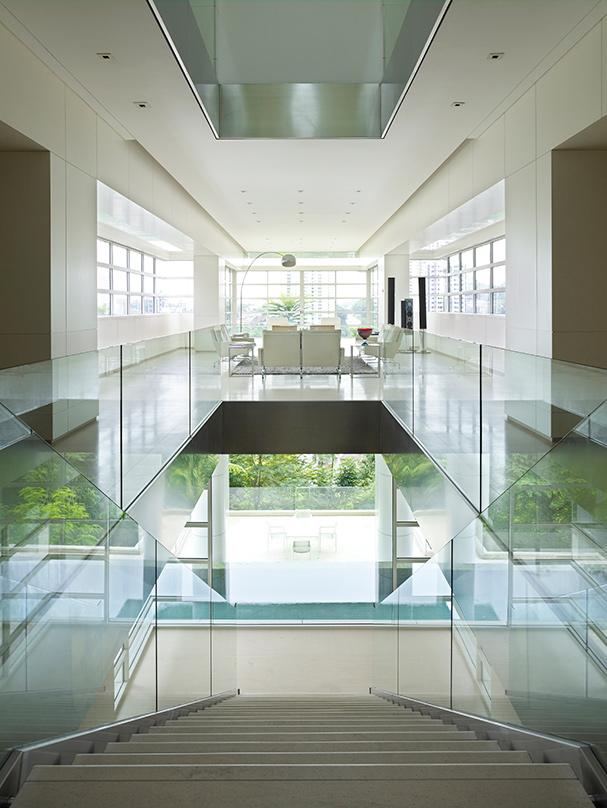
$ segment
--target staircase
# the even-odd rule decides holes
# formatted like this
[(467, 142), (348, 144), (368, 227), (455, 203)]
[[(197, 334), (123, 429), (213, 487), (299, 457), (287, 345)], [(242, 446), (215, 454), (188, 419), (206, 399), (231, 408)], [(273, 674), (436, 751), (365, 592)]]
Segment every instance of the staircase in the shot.
[(587, 808), (593, 804), (567, 764), (532, 763), (526, 752), (502, 750), (496, 741), (481, 740), (471, 731), (460, 731), (453, 725), (371, 696), (333, 696), (237, 697), (153, 727), (122, 742), (108, 743), (103, 753), (78, 754), (71, 765), (35, 766), (14, 802), (14, 808), (169, 808), (312, 808), (488, 808)]

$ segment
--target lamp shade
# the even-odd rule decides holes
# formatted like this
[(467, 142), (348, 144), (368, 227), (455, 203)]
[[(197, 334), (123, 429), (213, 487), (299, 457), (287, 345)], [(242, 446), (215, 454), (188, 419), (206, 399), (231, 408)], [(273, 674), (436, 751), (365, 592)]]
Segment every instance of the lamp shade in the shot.
[(292, 254), (286, 254), (282, 256), (281, 263), (283, 267), (288, 268), (294, 267), (296, 264), (296, 257)]

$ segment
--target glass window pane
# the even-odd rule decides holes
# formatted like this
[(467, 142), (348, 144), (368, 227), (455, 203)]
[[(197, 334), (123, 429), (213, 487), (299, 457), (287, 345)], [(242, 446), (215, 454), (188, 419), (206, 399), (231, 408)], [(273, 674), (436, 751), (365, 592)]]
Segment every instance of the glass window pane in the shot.
[(141, 296), (137, 295), (129, 295), (129, 314), (141, 314), (142, 310), (142, 301)]
[(336, 288), (336, 297), (357, 298), (366, 297), (366, 285), (345, 285), (339, 284)]
[(461, 253), (461, 265), (462, 269), (471, 269), (474, 265), (474, 253), (472, 249), (470, 249)]
[(493, 293), (493, 314), (505, 314), (505, 293), (503, 292)]
[(461, 295), (454, 295), (449, 298), (449, 312), (461, 312)]
[(462, 273), (462, 290), (466, 291), (473, 290), (474, 286), (474, 273), (472, 272)]
[(347, 284), (353, 283), (366, 285), (367, 275), (367, 270), (359, 271), (338, 270), (335, 277), (338, 284), (346, 283)]
[(459, 292), (461, 289), (461, 274), (456, 274), (449, 277), (449, 291), (454, 292)]
[(267, 299), (267, 286), (255, 285), (251, 285), (247, 282), (242, 289), (242, 297), (245, 299), (250, 299), (254, 298), (259, 299)]
[(110, 260), (110, 247), (109, 242), (101, 239), (97, 239), (97, 261), (100, 263), (109, 264)]
[(133, 250), (129, 250), (129, 268), (135, 270), (140, 271), (142, 263), (142, 256), (140, 252)]
[(461, 254), (457, 253), (449, 257), (448, 261), (450, 270), (458, 270), (460, 267), (460, 255)]
[(491, 270), (488, 268), (476, 271), (476, 289), (485, 289), (490, 288), (491, 274)]
[(270, 285), (267, 289), (267, 295), (269, 299), (284, 297), (299, 298), (300, 291), (298, 285)]
[(490, 295), (486, 293), (476, 295), (476, 314), (491, 314), (491, 304)]
[[(184, 260), (180, 261), (172, 261), (157, 259), (156, 262), (156, 276), (173, 277), (193, 277), (193, 262)], [(249, 276), (247, 276), (247, 283), (249, 279)]]
[(158, 311), (162, 313), (188, 313), (193, 311), (193, 297), (172, 297), (170, 298), (158, 298)]
[(113, 265), (123, 267), (127, 267), (127, 249), (119, 245), (113, 244), (112, 247), (112, 261)]
[(143, 259), (143, 268), (144, 272), (149, 273), (154, 273), (154, 259), (152, 256), (144, 254)]
[(505, 261), (506, 255), (506, 243), (505, 239), (501, 239), (493, 242), (493, 252), (492, 259), (493, 263), (497, 263)]
[(112, 272), (112, 286), (113, 290), (118, 291), (127, 291), (127, 272), (114, 269)]
[(487, 265), (491, 263), (491, 246), (489, 243), (480, 246), (476, 248), (476, 255), (475, 266), (482, 266)]
[(158, 277), (156, 283), (156, 294), (167, 296), (192, 296), (193, 292), (193, 286), (192, 279), (186, 278), (164, 278)]
[(506, 268), (504, 265), (500, 265), (493, 268), (493, 287), (496, 288), (504, 287), (506, 282)]
[(110, 272), (109, 268), (105, 267), (101, 267), (97, 266), (97, 287), (100, 289), (110, 289)]
[(136, 273), (130, 273), (129, 281), (130, 291), (133, 292), (142, 292), (142, 276)]
[(143, 312), (146, 314), (150, 314), (154, 313), (154, 299), (151, 297), (143, 297)]
[(116, 294), (112, 296), (112, 315), (127, 315), (127, 295), (123, 294)]
[(467, 294), (463, 296), (463, 311), (466, 313), (474, 313), (474, 294)]
[(306, 271), (304, 274), (304, 283), (307, 285), (327, 284), (325, 283), (334, 284), (335, 282), (335, 271)]
[(110, 297), (109, 293), (97, 293), (97, 313), (101, 316), (105, 316), (110, 314)]
[(150, 294), (154, 294), (154, 276), (144, 276), (144, 292)]

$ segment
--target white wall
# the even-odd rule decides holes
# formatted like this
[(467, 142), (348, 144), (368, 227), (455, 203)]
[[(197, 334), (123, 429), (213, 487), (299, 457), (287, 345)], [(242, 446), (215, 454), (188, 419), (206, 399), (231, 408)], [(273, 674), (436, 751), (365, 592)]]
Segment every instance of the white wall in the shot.
[(507, 288), (506, 347), (548, 356), (552, 353), (552, 272), (551, 149), (607, 114), (607, 72), (604, 67), (607, 50), (607, 4), (603, 1), (544, 64), (480, 127), (374, 235), (361, 249), (361, 255), (385, 254), (400, 246), (422, 229), (501, 179), (506, 179)]
[(184, 232), (194, 240), (197, 254), (208, 252), (239, 254), (242, 250), (172, 177), (135, 141), (123, 136), (89, 106), (6, 28), (0, 24), (0, 120), (21, 132), (51, 152), (51, 324), (49, 336), (51, 355), (56, 356), (97, 348), (95, 237), (97, 227), (96, 204), (96, 180), (100, 180)]
[(122, 316), (100, 317), (97, 321), (97, 343), (100, 348), (186, 332), (193, 328), (193, 314), (172, 314), (161, 314), (135, 315)]

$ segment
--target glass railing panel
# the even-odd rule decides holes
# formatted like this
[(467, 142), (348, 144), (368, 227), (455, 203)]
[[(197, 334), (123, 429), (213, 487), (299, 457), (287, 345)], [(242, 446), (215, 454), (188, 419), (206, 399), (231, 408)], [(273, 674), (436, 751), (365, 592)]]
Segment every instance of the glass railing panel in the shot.
[(596, 408), (607, 396), (607, 371), (487, 346), (482, 346), (482, 398), (483, 432), (482, 452), (483, 508), (487, 506), (544, 455), (580, 421)]
[(413, 435), (459, 487), (477, 509), (480, 503), (480, 483), (481, 419), (479, 374), (481, 354), (479, 345), (428, 334), (415, 355), (413, 366), (413, 381), (415, 398), (414, 425)]
[(236, 689), (238, 685), (237, 667), (238, 618), (238, 606), (230, 602), (214, 591), (212, 595), (211, 610), (211, 628), (212, 662), (211, 678), (212, 690), (214, 694)]
[(419, 333), (411, 330), (402, 329), (402, 334), (400, 344), (394, 357), (388, 360), (384, 359), (383, 364), (383, 399), (403, 423), (409, 431), (413, 433), (415, 399), (413, 383), (414, 377), (414, 364), (416, 360), (415, 352), (419, 344)]
[(413, 574), (395, 591), (398, 607), (398, 693), (420, 700), (450, 707), (451, 611), (451, 569), (450, 546), (448, 545), (424, 563), (420, 562), (413, 570)]
[(161, 545), (157, 545), (159, 574), (157, 590), (158, 601), (157, 638), (158, 669), (157, 674), (158, 698), (158, 709), (177, 704), (182, 704), (206, 697), (211, 694), (211, 605), (212, 591), (206, 581), (206, 575), (197, 574), (202, 564), (180, 562)]
[(192, 331), (190, 336), (191, 400), (191, 424), (193, 432), (199, 424), (205, 421), (222, 399), (221, 378), (221, 359), (217, 352), (211, 328), (203, 328)]
[(122, 460), (123, 488), (122, 503), (129, 504), (188, 438), (190, 430), (189, 335), (185, 333), (154, 339), (122, 346)]
[(97, 350), (0, 371), (0, 400), (10, 411), (18, 416), (110, 497), (118, 503), (120, 494), (120, 347)]

